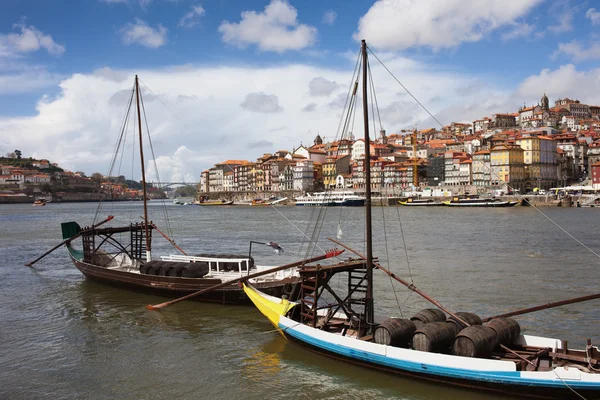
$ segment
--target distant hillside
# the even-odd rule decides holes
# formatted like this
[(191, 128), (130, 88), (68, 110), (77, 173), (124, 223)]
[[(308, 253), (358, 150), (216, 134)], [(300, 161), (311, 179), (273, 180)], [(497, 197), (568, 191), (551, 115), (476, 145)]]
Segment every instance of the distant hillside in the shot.
[(65, 172), (62, 168), (54, 166), (50, 164), (48, 168), (43, 169), (43, 170), (33, 166), (34, 163), (37, 163), (43, 161), (38, 159), (28, 158), (20, 158), (4, 157), (0, 157), (0, 164), (23, 168), (40, 170), (48, 173), (59, 172)]

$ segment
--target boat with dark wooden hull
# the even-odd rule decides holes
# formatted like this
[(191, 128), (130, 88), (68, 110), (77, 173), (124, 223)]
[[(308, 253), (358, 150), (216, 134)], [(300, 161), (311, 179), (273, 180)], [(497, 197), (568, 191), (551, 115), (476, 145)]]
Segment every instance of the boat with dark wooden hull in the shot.
[(410, 198), (405, 201), (398, 200), (398, 204), (399, 204), (403, 206), (442, 206), (445, 204), (442, 202), (436, 201), (432, 199), (414, 199)]
[(209, 200), (207, 201), (201, 201), (197, 203), (196, 204), (200, 206), (225, 206), (232, 205), (234, 204), (233, 200), (228, 201), (226, 200)]
[[(153, 275), (113, 269), (92, 264), (77, 258), (77, 251), (69, 247), (69, 253), (76, 268), (83, 273), (85, 277), (100, 283), (135, 291), (177, 298), (212, 287), (223, 282), (224, 279), (215, 277), (191, 278)], [(203, 295), (194, 297), (195, 300), (221, 303), (226, 304), (251, 304), (248, 298), (235, 283), (227, 287), (212, 291)], [(262, 291), (276, 297), (287, 296), (291, 298), (297, 298), (298, 288), (298, 277), (290, 277), (277, 280), (258, 281), (254, 284)], [(227, 280), (231, 279), (232, 274), (228, 274)]]
[(443, 204), (447, 206), (454, 207), (512, 207), (517, 205), (519, 203), (516, 201), (504, 201), (500, 199), (486, 199), (475, 198), (471, 199), (454, 199), (449, 201), (445, 201)]
[[(142, 100), (137, 76), (136, 76), (126, 115), (127, 120), (132, 116), (132, 104), (136, 104), (138, 137), (142, 178), (143, 205), (144, 209), (143, 221), (120, 226), (100, 226), (109, 223), (114, 217), (110, 216), (105, 220), (82, 229), (75, 221), (61, 223), (63, 239), (73, 263), (87, 277), (102, 283), (150, 293), (156, 293), (173, 297), (182, 297), (224, 284), (221, 288), (195, 297), (200, 300), (216, 301), (224, 303), (247, 303), (248, 299), (241, 288), (230, 282), (244, 277), (255, 276), (250, 281), (267, 292), (279, 296), (284, 295), (292, 299), (297, 298), (299, 277), (291, 271), (285, 270), (274, 272), (268, 271), (273, 267), (256, 265), (252, 256), (252, 242), (266, 245), (278, 253), (283, 250), (276, 242), (258, 242), (250, 241), (250, 248), (247, 255), (226, 254), (207, 254), (189, 255), (148, 219), (148, 193), (146, 186), (142, 128), (141, 117)], [(158, 232), (182, 254), (171, 254), (157, 257), (152, 253), (153, 241), (153, 232)], [(219, 200), (214, 202), (202, 197), (200, 205), (207, 206), (219, 206), (232, 205), (233, 201)], [(127, 125), (124, 125), (113, 160), (116, 160), (121, 146), (125, 147), (123, 139)]]

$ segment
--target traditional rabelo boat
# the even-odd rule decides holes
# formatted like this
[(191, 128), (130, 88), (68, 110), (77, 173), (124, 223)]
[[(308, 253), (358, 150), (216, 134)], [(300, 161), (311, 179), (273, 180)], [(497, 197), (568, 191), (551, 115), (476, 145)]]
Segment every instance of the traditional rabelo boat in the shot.
[(47, 204), (47, 200), (42, 198), (38, 199), (36, 199), (32, 205), (35, 206), (45, 206)]
[[(231, 281), (234, 283), (223, 285), (216, 290), (210, 290), (195, 297), (201, 300), (216, 301), (226, 303), (242, 303), (249, 302), (242, 289), (234, 284), (237, 280), (254, 276), (252, 283), (262, 290), (275, 296), (285, 295), (293, 299), (299, 295), (299, 277), (290, 269), (269, 273), (272, 267), (255, 265), (252, 255), (252, 243), (258, 243), (269, 246), (278, 252), (281, 248), (275, 243), (251, 241), (248, 255), (224, 254), (205, 254), (189, 255), (178, 246), (148, 218), (148, 200), (146, 184), (143, 146), (141, 108), (143, 104), (137, 76), (136, 77), (126, 115), (112, 165), (125, 141), (123, 137), (132, 108), (132, 104), (137, 104), (137, 124), (138, 128), (143, 192), (144, 211), (143, 220), (123, 226), (104, 226), (114, 218), (110, 215), (107, 219), (83, 228), (76, 222), (66, 222), (62, 224), (62, 232), (64, 241), (37, 259), (27, 264), (29, 266), (63, 245), (67, 247), (70, 258), (77, 268), (88, 278), (107, 284), (148, 292), (178, 297), (196, 293)], [(164, 256), (155, 259), (152, 252), (153, 235), (155, 231), (162, 235), (182, 254)], [(231, 203), (223, 202), (218, 205), (225, 205)]]
[(399, 200), (398, 203), (399, 204), (403, 206), (443, 206), (444, 204), (443, 202), (437, 201), (433, 199), (417, 199), (409, 198), (404, 201)]
[(502, 200), (498, 198), (490, 198), (468, 197), (462, 198), (456, 197), (451, 200), (443, 202), (444, 205), (452, 207), (513, 207), (519, 203), (515, 201)]
[(208, 200), (204, 201), (200, 201), (195, 204), (202, 206), (222, 206), (233, 205), (235, 201), (231, 200), (227, 201), (228, 200)]
[[(253, 302), (285, 338), (320, 353), (339, 359), (395, 373), (471, 388), (544, 398), (600, 398), (600, 351), (589, 342), (583, 350), (568, 349), (565, 341), (549, 338), (521, 334), (518, 322), (508, 317), (560, 305), (599, 298), (599, 294), (554, 303), (483, 319), (472, 313), (454, 313), (420, 290), (412, 283), (405, 281), (382, 267), (372, 253), (370, 170), (366, 171), (366, 256), (332, 239), (360, 258), (332, 265), (305, 265), (298, 270), (302, 279), (300, 300), (295, 302), (271, 296), (250, 283), (243, 283), (244, 289)], [(386, 273), (432, 303), (436, 308), (423, 310), (410, 319), (382, 318), (374, 314), (373, 269)], [(362, 91), (364, 122), (365, 164), (369, 165), (370, 158), (367, 108), (367, 46), (362, 41)]]

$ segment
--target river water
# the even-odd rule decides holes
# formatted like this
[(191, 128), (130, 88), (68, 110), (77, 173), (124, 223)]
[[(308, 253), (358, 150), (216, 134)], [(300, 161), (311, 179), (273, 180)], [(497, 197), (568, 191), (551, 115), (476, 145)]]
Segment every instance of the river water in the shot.
[[(252, 399), (275, 398), (308, 399), (498, 399), (502, 397), (440, 386), (387, 374), (320, 356), (285, 341), (253, 307), (183, 302), (158, 311), (147, 311), (145, 305), (163, 302), (164, 298), (109, 287), (86, 280), (70, 262), (63, 248), (29, 268), (23, 265), (61, 241), (60, 222), (73, 220), (91, 225), (97, 205), (88, 203), (50, 204), (46, 206), (0, 205), (0, 366), (0, 399)], [(600, 220), (600, 208), (549, 208), (469, 209), (388, 207), (374, 209), (375, 255), (394, 272), (413, 283), (454, 311), (473, 311), (484, 317), (524, 307), (598, 292), (599, 260), (589, 249), (600, 254), (600, 236), (596, 233)], [(170, 204), (166, 207), (176, 243), (191, 253), (210, 252), (247, 253), (250, 240), (278, 242), (286, 251), (278, 257), (266, 246), (253, 247), (253, 254), (259, 263), (274, 265), (296, 260), (306, 255), (306, 237), (317, 236), (320, 248), (332, 248), (326, 237), (334, 237), (341, 230), (343, 242), (364, 251), (364, 208), (323, 210), (299, 207), (212, 207), (178, 206)], [(580, 347), (589, 336), (599, 341), (600, 304), (598, 300), (516, 317), (525, 333), (568, 339), (571, 347)], [(429, 304), (383, 275), (375, 276), (376, 310), (383, 314), (409, 317)], [(110, 204), (100, 220), (113, 213), (119, 223), (143, 214), (140, 202)], [(153, 219), (164, 229), (163, 207), (153, 201), (149, 208)], [(155, 254), (168, 251), (168, 244), (155, 236)], [(320, 230), (312, 229), (319, 218), (324, 221)], [(579, 240), (579, 244), (557, 225)]]

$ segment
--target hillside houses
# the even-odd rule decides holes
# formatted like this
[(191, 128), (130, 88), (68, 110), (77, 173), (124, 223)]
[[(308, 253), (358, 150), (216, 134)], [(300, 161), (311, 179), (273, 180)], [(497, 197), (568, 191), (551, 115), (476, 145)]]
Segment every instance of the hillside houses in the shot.
[[(372, 190), (383, 192), (398, 190), (421, 190), (427, 186), (454, 187), (471, 187), (480, 192), (496, 189), (517, 189), (527, 191), (536, 187), (547, 188), (587, 178), (591, 166), (600, 163), (600, 106), (589, 105), (567, 98), (557, 99), (552, 108), (545, 93), (538, 104), (521, 107), (518, 111), (492, 114), (468, 123), (453, 122), (439, 130), (432, 128), (412, 132), (404, 131), (388, 135), (382, 129), (377, 138), (370, 143), (372, 183)], [(281, 150), (273, 154), (265, 154), (255, 161), (239, 160), (227, 160), (202, 173), (200, 192), (241, 192), (264, 191), (277, 192), (291, 190), (306, 192), (335, 188), (351, 188), (357, 191), (365, 190), (364, 139), (345, 138), (338, 141), (324, 143), (318, 134), (312, 146), (299, 146), (291, 152)], [(415, 173), (418, 177), (417, 187), (413, 186)]]

